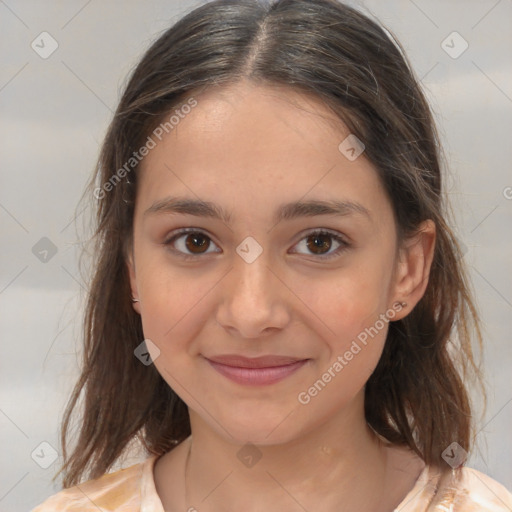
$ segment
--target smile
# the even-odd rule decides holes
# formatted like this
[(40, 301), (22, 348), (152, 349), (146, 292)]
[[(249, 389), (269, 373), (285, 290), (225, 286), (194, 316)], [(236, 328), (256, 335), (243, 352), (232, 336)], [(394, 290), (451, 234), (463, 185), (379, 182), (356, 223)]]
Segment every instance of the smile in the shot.
[(257, 386), (273, 384), (286, 378), (294, 373), (307, 363), (310, 359), (301, 359), (283, 356), (266, 356), (255, 358), (247, 358), (243, 356), (235, 355), (226, 355), (207, 358), (208, 363), (218, 372), (225, 377), (239, 384)]

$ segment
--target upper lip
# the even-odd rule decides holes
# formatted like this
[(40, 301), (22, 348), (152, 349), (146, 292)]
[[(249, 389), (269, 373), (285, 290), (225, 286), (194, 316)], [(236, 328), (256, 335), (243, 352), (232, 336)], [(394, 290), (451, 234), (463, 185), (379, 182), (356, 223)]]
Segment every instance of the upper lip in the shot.
[(306, 360), (306, 358), (300, 358), (288, 356), (269, 355), (251, 358), (235, 354), (225, 354), (227, 355), (210, 356), (206, 358), (210, 361), (228, 366), (242, 368), (261, 368), (278, 367), (292, 364), (297, 362)]

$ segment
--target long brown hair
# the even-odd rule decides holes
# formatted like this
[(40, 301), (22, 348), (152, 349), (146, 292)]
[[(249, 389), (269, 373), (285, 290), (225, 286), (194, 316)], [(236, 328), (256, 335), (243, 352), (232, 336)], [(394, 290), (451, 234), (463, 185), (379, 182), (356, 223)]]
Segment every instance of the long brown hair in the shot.
[[(393, 443), (410, 447), (428, 464), (447, 466), (440, 455), (454, 440), (468, 452), (472, 444), (472, 408), (464, 379), (481, 378), (472, 351), (472, 338), (482, 345), (477, 312), (473, 303), (461, 251), (447, 220), (452, 216), (442, 192), (440, 145), (429, 106), (398, 42), (378, 24), (356, 10), (333, 0), (279, 0), (266, 4), (253, 0), (215, 0), (195, 9), (167, 30), (147, 51), (129, 79), (102, 146), (96, 172), (83, 198), (94, 197), (97, 207), (93, 243), (93, 271), (84, 320), (83, 370), (65, 410), (61, 431), (63, 484), (65, 488), (106, 473), (135, 439), (148, 454), (164, 454), (191, 434), (187, 407), (152, 365), (146, 368), (134, 355), (134, 350), (144, 338), (139, 315), (133, 311), (125, 257), (131, 244), (138, 164), (131, 159), (159, 123), (175, 109), (188, 103), (196, 92), (246, 79), (255, 83), (281, 85), (314, 95), (328, 106), (366, 146), (365, 155), (376, 167), (393, 207), (400, 241), (415, 233), (423, 219), (433, 219), (437, 235), (429, 282), (424, 296), (405, 319), (390, 323), (383, 354), (365, 389), (365, 419), (376, 432)], [(70, 419), (79, 402), (82, 410), (78, 439), (71, 454), (67, 454)]]

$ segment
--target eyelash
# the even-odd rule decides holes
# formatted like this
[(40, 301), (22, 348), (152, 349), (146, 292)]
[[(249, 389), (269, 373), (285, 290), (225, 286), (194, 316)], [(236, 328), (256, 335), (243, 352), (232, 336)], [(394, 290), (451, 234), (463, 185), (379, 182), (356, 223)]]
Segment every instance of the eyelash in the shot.
[[(312, 235), (326, 235), (330, 237), (341, 245), (331, 253), (326, 255), (317, 255), (311, 254), (311, 256), (315, 256), (319, 259), (324, 260), (328, 260), (338, 256), (350, 247), (350, 244), (342, 237), (330, 231), (323, 229), (319, 229), (306, 233), (299, 241), (296, 245)], [(212, 241), (210, 237), (204, 232), (196, 228), (183, 228), (174, 233), (163, 242), (163, 245), (170, 246), (179, 238), (186, 234), (200, 234)], [(194, 255), (185, 254), (172, 247), (170, 249), (181, 257), (186, 260), (196, 259), (201, 256), (200, 254)]]

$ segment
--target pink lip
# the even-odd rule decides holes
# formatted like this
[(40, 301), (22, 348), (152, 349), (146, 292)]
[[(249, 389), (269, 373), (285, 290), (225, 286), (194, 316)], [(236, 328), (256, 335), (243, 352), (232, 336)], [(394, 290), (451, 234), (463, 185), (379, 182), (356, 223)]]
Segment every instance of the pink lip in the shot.
[(221, 374), (231, 380), (240, 384), (251, 385), (268, 385), (280, 381), (293, 373), (302, 367), (309, 360), (283, 356), (265, 356), (254, 358), (247, 358), (243, 356), (235, 355), (224, 355), (206, 358), (210, 365)]

